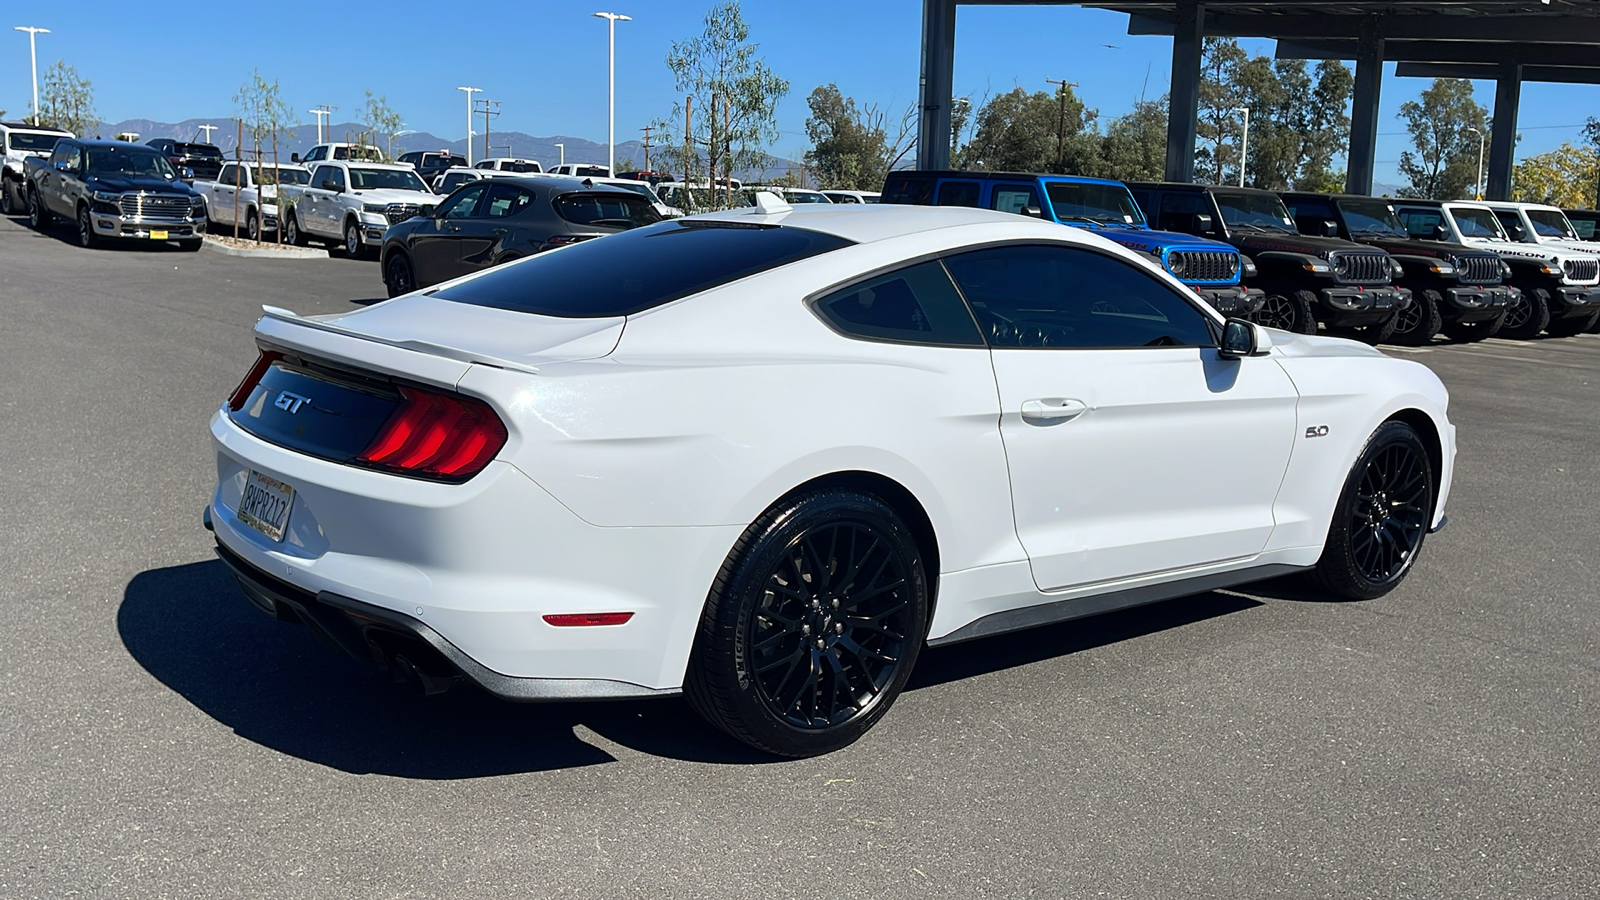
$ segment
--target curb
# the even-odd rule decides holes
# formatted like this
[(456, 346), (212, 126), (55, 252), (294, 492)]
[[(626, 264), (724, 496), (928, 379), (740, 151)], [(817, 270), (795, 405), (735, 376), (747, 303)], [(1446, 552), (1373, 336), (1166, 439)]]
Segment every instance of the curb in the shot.
[(235, 257), (289, 259), (299, 259), (328, 258), (328, 251), (324, 249), (289, 247), (281, 249), (244, 249), (231, 247), (207, 238), (202, 245), (207, 250)]

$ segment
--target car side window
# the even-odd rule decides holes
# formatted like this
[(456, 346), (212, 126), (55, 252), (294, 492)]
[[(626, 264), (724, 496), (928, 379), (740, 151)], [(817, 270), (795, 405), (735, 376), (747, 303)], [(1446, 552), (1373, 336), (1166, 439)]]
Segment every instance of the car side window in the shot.
[(217, 183), (225, 185), (234, 185), (236, 176), (236, 169), (235, 165), (230, 163), (223, 166), (217, 178)]
[(979, 207), (980, 183), (975, 181), (944, 181), (939, 186), (935, 203), (939, 206), (950, 206)]
[(944, 268), (938, 262), (926, 262), (861, 282), (818, 299), (814, 304), (815, 311), (839, 331), (849, 335), (885, 341), (964, 346), (983, 346), (983, 340), (971, 315)]
[(1026, 207), (1042, 208), (1037, 191), (1033, 186), (1019, 183), (1009, 183), (1005, 184), (997, 184), (991, 189), (990, 208), (999, 211), (1023, 215)]
[(68, 149), (67, 162), (69, 171), (80, 173), (84, 172), (84, 147), (75, 145)]
[(533, 195), (529, 190), (506, 184), (491, 183), (489, 187), (483, 213), (485, 217), (498, 218), (516, 215), (529, 208), (533, 200)]
[(66, 163), (73, 145), (64, 142), (59, 142), (52, 152), (51, 160), (52, 164)]
[(1444, 224), (1442, 215), (1438, 211), (1426, 209), (1402, 209), (1397, 210), (1399, 218), (1410, 237), (1425, 239), (1432, 239), (1434, 235), (1434, 229)]
[(318, 146), (309, 151), (303, 161), (310, 162), (317, 161), (324, 158), (325, 151), (324, 147)]
[(463, 219), (473, 217), (479, 200), (487, 186), (486, 184), (475, 184), (458, 192), (448, 199), (437, 213), (437, 218), (444, 219)]
[(1024, 348), (1099, 349), (1178, 346), (1201, 347), (1215, 346), (1209, 319), (1180, 294), (1156, 276), (1122, 260), (1084, 248), (1040, 245), (1011, 245), (974, 251), (949, 257), (944, 261), (990, 342), (995, 348)]

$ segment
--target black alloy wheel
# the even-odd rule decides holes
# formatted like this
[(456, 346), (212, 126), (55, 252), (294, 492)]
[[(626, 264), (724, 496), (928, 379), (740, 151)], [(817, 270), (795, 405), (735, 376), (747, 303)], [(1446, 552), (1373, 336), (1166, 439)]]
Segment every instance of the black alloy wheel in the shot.
[(388, 296), (392, 298), (414, 291), (417, 287), (413, 267), (408, 255), (404, 251), (396, 250), (391, 255), (384, 267), (385, 282)]
[(918, 548), (906, 524), (879, 498), (851, 491), (824, 490), (783, 500), (749, 527), (735, 546), (713, 586), (697, 638), (686, 690), (690, 702), (705, 719), (744, 743), (778, 756), (800, 757), (829, 752), (854, 742), (884, 715), (908, 678), (925, 636), (928, 620), (928, 586)]
[(1379, 597), (1396, 587), (1414, 564), (1429, 527), (1434, 505), (1434, 476), (1428, 454), (1415, 430), (1405, 423), (1390, 420), (1373, 434), (1351, 471), (1334, 512), (1324, 550), (1313, 573), (1314, 580), (1326, 591), (1343, 598), (1364, 600)]
[(1543, 331), (1549, 322), (1549, 292), (1542, 288), (1534, 288), (1523, 291), (1519, 300), (1507, 309), (1500, 333), (1503, 337), (1515, 339), (1529, 339), (1535, 337)]
[(1436, 291), (1429, 289), (1416, 292), (1411, 305), (1394, 315), (1395, 326), (1391, 337), (1394, 342), (1412, 346), (1427, 345), (1443, 326), (1442, 307), (1444, 298)]
[(52, 215), (45, 207), (35, 188), (30, 188), (27, 195), (27, 204), (30, 228), (40, 231), (48, 230), (52, 222)]
[(1301, 334), (1316, 334), (1317, 324), (1314, 316), (1313, 295), (1308, 291), (1295, 291), (1288, 294), (1270, 294), (1265, 298), (1261, 308), (1250, 317), (1256, 324)]
[(99, 240), (93, 228), (90, 212), (87, 204), (78, 207), (77, 222), (80, 242), (81, 246), (92, 249), (98, 245)]

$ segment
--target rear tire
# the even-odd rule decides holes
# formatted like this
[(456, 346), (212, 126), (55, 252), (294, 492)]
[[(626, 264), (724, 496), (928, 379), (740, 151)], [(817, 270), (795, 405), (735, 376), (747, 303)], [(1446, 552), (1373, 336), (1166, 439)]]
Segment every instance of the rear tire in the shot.
[(1309, 291), (1301, 290), (1286, 294), (1274, 294), (1266, 296), (1260, 309), (1251, 316), (1252, 320), (1261, 325), (1301, 334), (1317, 334), (1317, 324), (1314, 314), (1315, 295)]
[(835, 488), (794, 495), (774, 505), (746, 529), (734, 546), (712, 586), (701, 621), (686, 680), (686, 696), (705, 720), (743, 743), (777, 756), (802, 757), (829, 752), (853, 743), (882, 718), (907, 681), (927, 632), (930, 595), (920, 552), (907, 526), (885, 502), (870, 495)]
[(17, 214), (21, 195), (14, 180), (8, 177), (0, 181), (0, 213), (9, 216)]
[(246, 223), (246, 233), (248, 238), (252, 241), (259, 242), (260, 238), (260, 223), (256, 211), (252, 208), (247, 212)]
[(1551, 337), (1569, 337), (1588, 332), (1593, 331), (1600, 322), (1600, 310), (1585, 318), (1569, 318), (1550, 323), (1545, 330)]
[(49, 229), (53, 221), (53, 215), (44, 205), (36, 189), (30, 187), (27, 196), (27, 203), (30, 227), (42, 232)]
[(284, 224), (286, 242), (293, 246), (306, 246), (306, 237), (299, 225), (297, 211), (292, 207), (285, 213)]
[(1514, 306), (1508, 308), (1503, 321), (1500, 336), (1513, 339), (1530, 339), (1535, 337), (1545, 329), (1549, 322), (1549, 292), (1542, 288), (1531, 288), (1523, 291), (1521, 300)]
[(1443, 326), (1442, 308), (1443, 298), (1439, 292), (1432, 290), (1424, 290), (1414, 294), (1412, 306), (1395, 313), (1391, 339), (1396, 343), (1411, 346), (1422, 346), (1428, 344)]
[(1323, 553), (1312, 574), (1313, 581), (1327, 592), (1344, 599), (1369, 600), (1384, 595), (1400, 584), (1415, 562), (1430, 526), (1433, 509), (1433, 474), (1426, 448), (1417, 433), (1406, 423), (1390, 421), (1377, 428), (1353, 466), (1335, 508)]

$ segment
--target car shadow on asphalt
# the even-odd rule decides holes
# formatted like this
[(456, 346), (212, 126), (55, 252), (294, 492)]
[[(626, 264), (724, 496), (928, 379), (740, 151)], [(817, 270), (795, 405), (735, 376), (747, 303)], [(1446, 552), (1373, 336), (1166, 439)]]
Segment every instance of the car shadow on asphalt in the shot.
[[(519, 704), (502, 701), (465, 684), (436, 697), (418, 698), (370, 666), (319, 644), (305, 626), (277, 621), (252, 607), (220, 560), (148, 570), (130, 580), (117, 614), (118, 632), (131, 657), (160, 682), (245, 739), (288, 755), (347, 772), (422, 779), (461, 779), (572, 768), (616, 761), (614, 755), (582, 732), (652, 756), (722, 764), (759, 764), (780, 760), (745, 747), (704, 724), (681, 698), (600, 703)], [(1260, 606), (1247, 597), (1214, 592), (1115, 613), (923, 652), (907, 690), (923, 689), (985, 673), (1029, 664)]]

